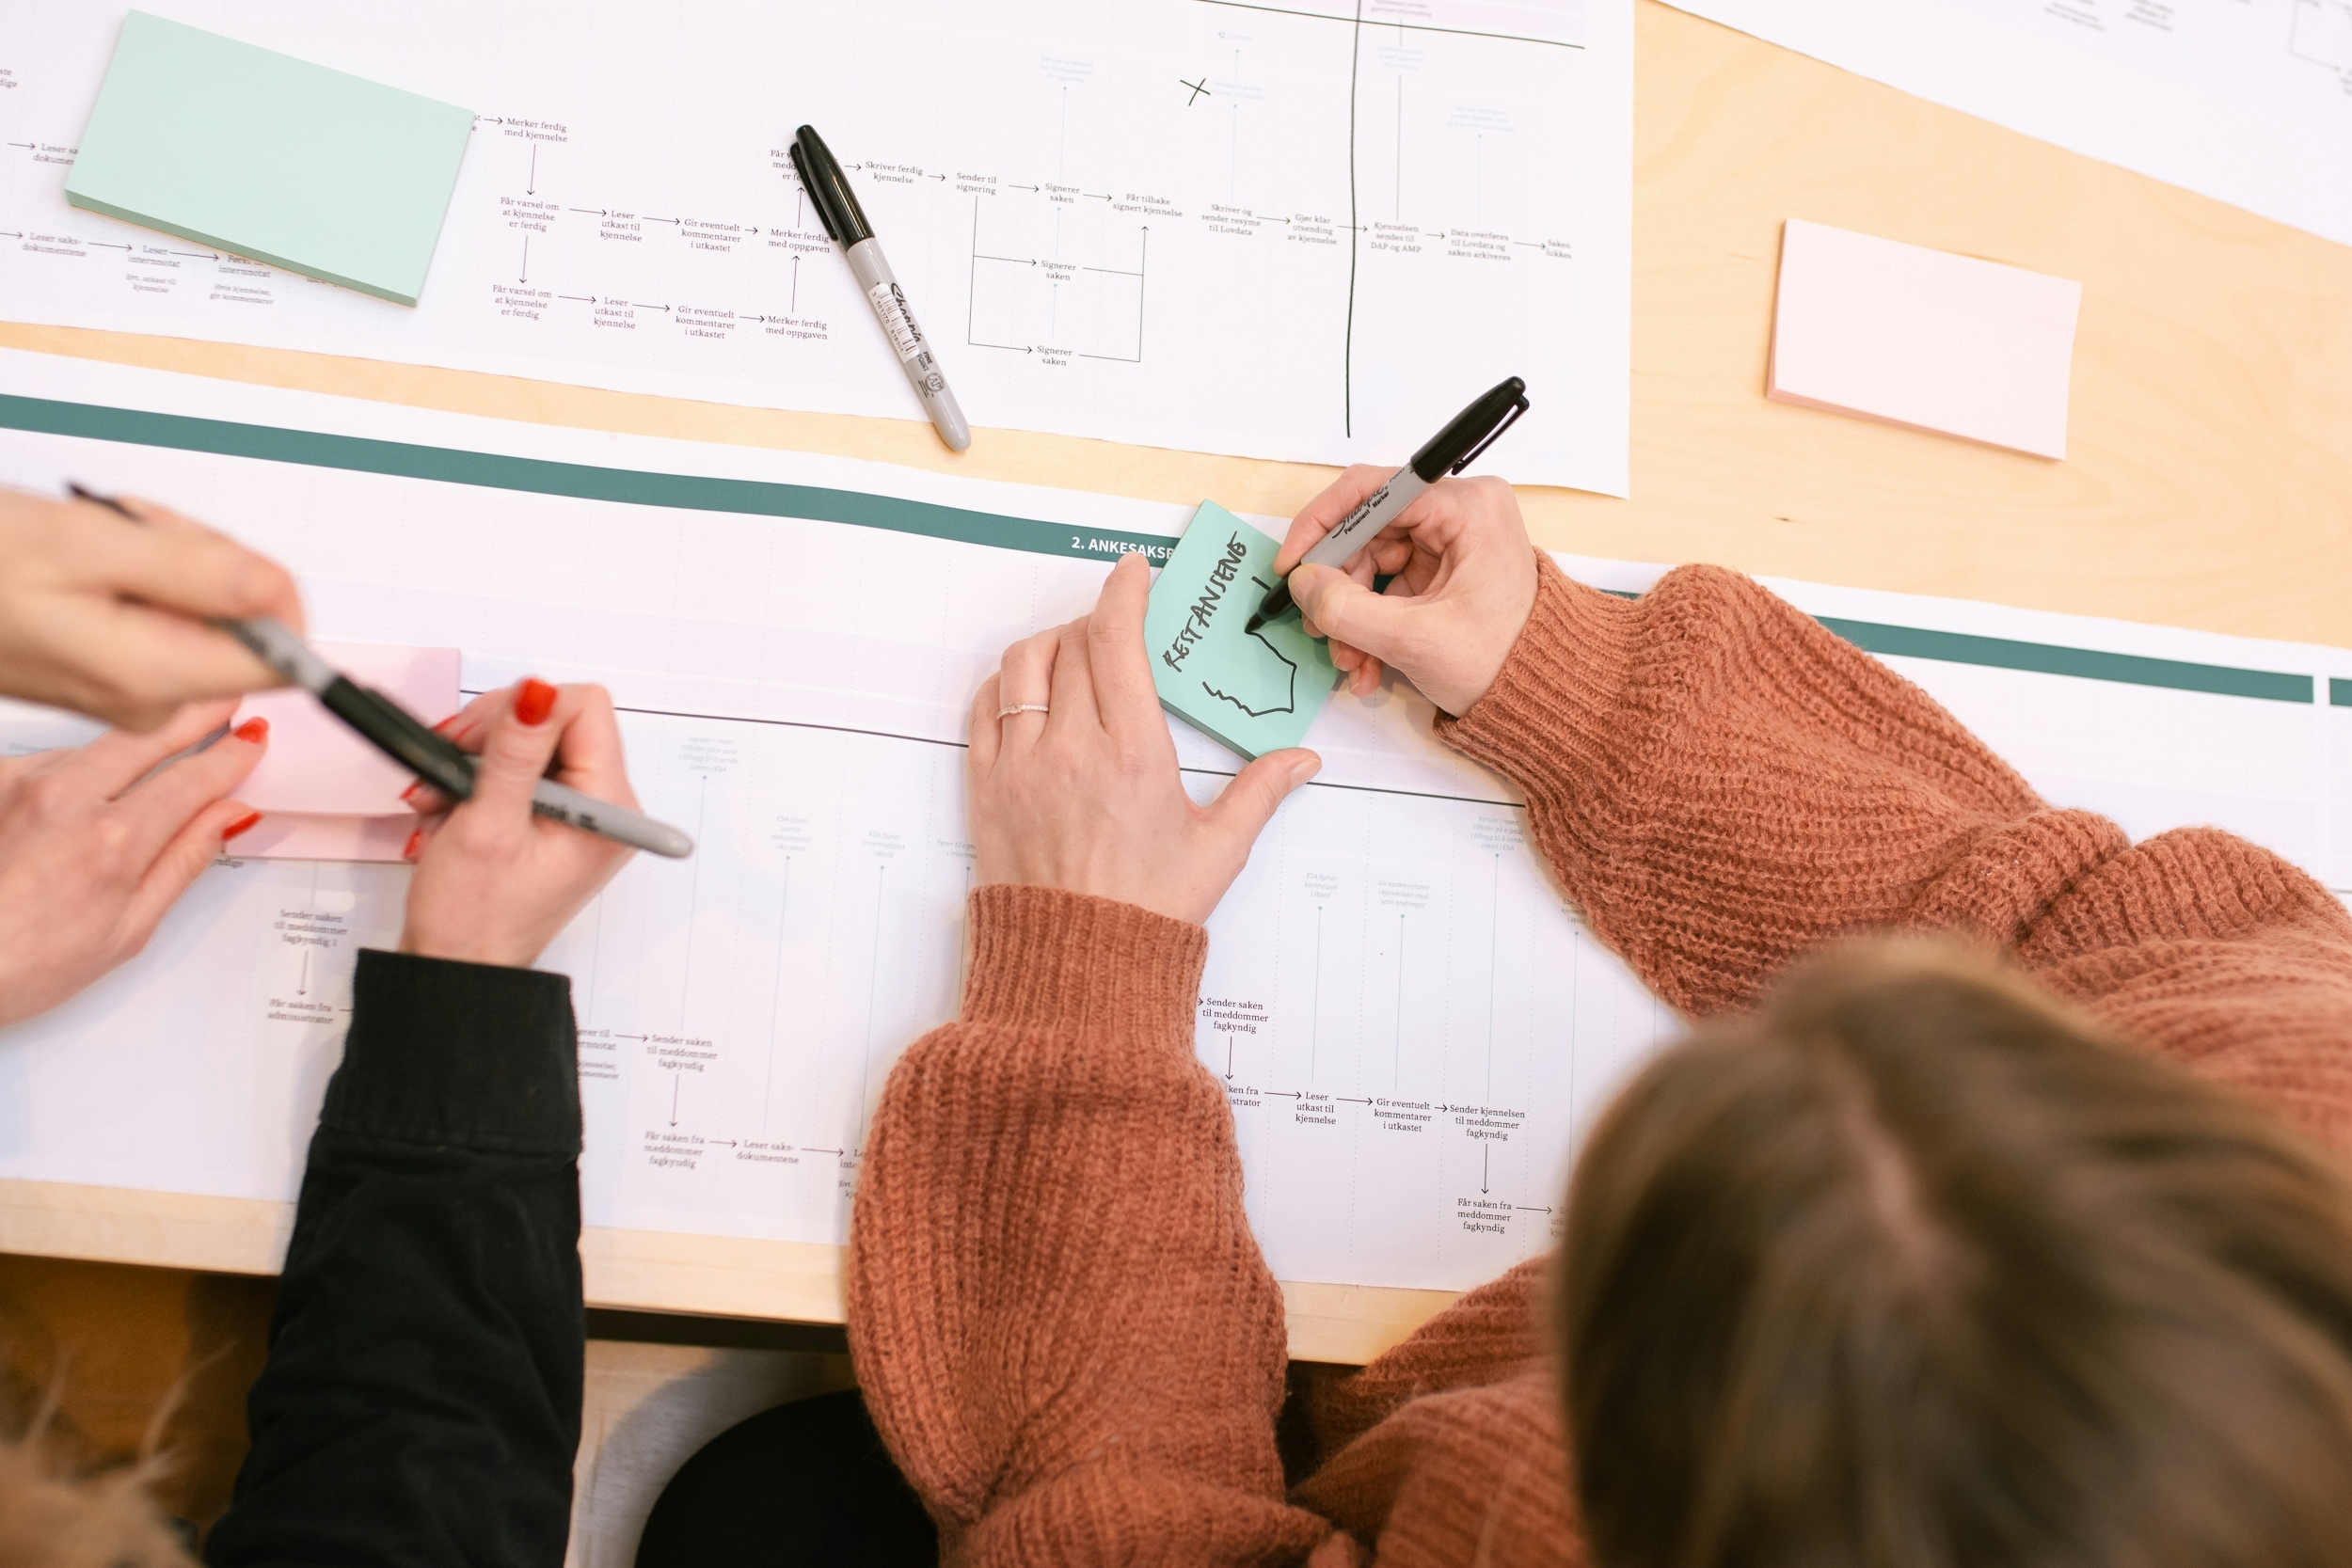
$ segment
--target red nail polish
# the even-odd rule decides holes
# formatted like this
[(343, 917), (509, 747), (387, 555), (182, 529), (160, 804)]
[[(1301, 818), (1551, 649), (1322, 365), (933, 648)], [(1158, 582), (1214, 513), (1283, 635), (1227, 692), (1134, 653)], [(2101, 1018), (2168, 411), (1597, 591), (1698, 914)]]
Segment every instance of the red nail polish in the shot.
[(423, 831), (420, 828), (412, 831), (403, 849), (401, 858), (405, 861), (413, 861), (418, 857), (423, 837)]
[(248, 813), (223, 829), (221, 837), (224, 844), (240, 836), (259, 824), (262, 819), (262, 815), (257, 811)]
[(449, 729), (458, 719), (459, 714), (453, 714), (435, 723), (432, 727), (433, 731), (437, 734), (446, 734)]
[(534, 678), (527, 678), (520, 684), (514, 701), (515, 717), (524, 725), (534, 726), (544, 721), (551, 711), (558, 697), (557, 688)]
[(269, 722), (265, 717), (255, 716), (236, 727), (233, 733), (236, 738), (249, 744), (261, 744), (265, 742), (270, 733)]
[(423, 786), (421, 781), (417, 781), (412, 783), (400, 792), (399, 798), (405, 802), (412, 801)]

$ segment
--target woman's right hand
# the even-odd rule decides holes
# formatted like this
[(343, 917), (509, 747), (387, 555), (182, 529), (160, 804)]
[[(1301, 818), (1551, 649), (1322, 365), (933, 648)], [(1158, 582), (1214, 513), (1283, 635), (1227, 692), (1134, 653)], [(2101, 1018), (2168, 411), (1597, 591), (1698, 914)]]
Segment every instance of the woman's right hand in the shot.
[(600, 686), (554, 686), (530, 679), (479, 697), (441, 728), (456, 745), (480, 756), (474, 794), (454, 808), (426, 786), (414, 786), (408, 799), (425, 818), (409, 842), (407, 857), (417, 863), (399, 950), (405, 953), (492, 965), (528, 967), (619, 870), (632, 850), (609, 839), (533, 816), (531, 798), (537, 781), (546, 776), (604, 801), (634, 808), (638, 803), (628, 782), (615, 714), (609, 695)]
[[(1490, 688), (1533, 610), (1537, 581), (1534, 552), (1511, 486), (1492, 477), (1438, 480), (1344, 568), (1292, 565), (1392, 474), (1390, 469), (1359, 465), (1350, 468), (1296, 515), (1275, 562), (1277, 572), (1291, 572), (1289, 586), (1311, 635), (1329, 638), (1331, 656), (1358, 696), (1376, 688), (1383, 664), (1393, 666), (1445, 712), (1459, 718)], [(1375, 574), (1393, 578), (1381, 594), (1370, 588)]]
[(282, 685), (282, 679), (228, 634), (206, 624), (207, 618), (273, 616), (300, 631), (304, 621), (294, 580), (279, 565), (205, 527), (159, 506), (130, 499), (122, 503), (137, 520), (88, 502), (60, 502), (0, 488), (0, 693), (80, 711), (132, 731), (147, 732), (171, 719), (182, 704)]

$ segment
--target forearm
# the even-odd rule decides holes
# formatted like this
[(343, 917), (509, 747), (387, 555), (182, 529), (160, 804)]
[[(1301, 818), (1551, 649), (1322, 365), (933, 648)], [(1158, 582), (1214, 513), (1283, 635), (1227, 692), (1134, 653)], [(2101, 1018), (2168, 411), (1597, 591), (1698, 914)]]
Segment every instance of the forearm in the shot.
[[(2010, 920), (2019, 898), (2043, 897), (2122, 842), (2112, 827), (2077, 814), (2051, 814), (2014, 772), (1916, 688), (1747, 578), (1713, 568), (1682, 568), (1630, 603), (1576, 584), (1543, 558), (1535, 610), (1493, 687), (1465, 717), (1439, 724), (1448, 742), (1509, 777), (1527, 794), (1534, 837), (1588, 924), (1671, 1004), (1694, 1014), (1746, 1003), (1786, 959), (1835, 934), (1895, 924), (1960, 926)], [(1988, 908), (1967, 889), (1932, 891), (1973, 850), (2026, 830), (1986, 859), (2005, 885)], [(2036, 818), (2072, 823), (2053, 837)]]
[(350, 1036), (314, 1136), (274, 1318), (269, 1358), (248, 1402), (251, 1446), (231, 1509), (207, 1543), (213, 1564), (560, 1563), (568, 1535), (571, 1467), (578, 1448), (583, 1331), (578, 1253), (580, 1124), (571, 1011), (562, 976), (373, 953), (362, 954)]
[(2129, 1038), (2256, 1096), (2341, 1148), (2352, 1143), (2352, 918), (2314, 879), (2266, 851), (2212, 829), (2174, 832), (2136, 847), (2116, 825), (2087, 812), (2049, 810), (2016, 774), (1923, 692), (1753, 582), (1713, 568), (1677, 570), (1639, 601), (1623, 602), (1570, 582), (1545, 560), (1535, 610), (1492, 690), (1462, 719), (1440, 726), (1447, 739), (1522, 786), (1537, 841), (1588, 922), (1667, 1000), (1694, 1014), (1747, 1003), (1784, 962), (1829, 937), (1887, 927), (1946, 932), (2001, 950)]
[(880, 1430), (942, 1527), (946, 1555), (968, 1560), (1126, 1560), (1184, 1539), (1189, 1561), (1264, 1561), (1307, 1552), (1325, 1527), (1285, 1504), (1273, 1431), (1286, 1361), (1280, 1298), (1248, 1229), (1232, 1119), (1216, 1085), (1192, 1056), (1192, 1022), (1206, 934), (1130, 906), (1042, 889), (990, 886), (972, 898), (973, 955), (962, 1020), (916, 1042), (892, 1073), (869, 1135), (853, 1225), (850, 1316), (852, 1356)]

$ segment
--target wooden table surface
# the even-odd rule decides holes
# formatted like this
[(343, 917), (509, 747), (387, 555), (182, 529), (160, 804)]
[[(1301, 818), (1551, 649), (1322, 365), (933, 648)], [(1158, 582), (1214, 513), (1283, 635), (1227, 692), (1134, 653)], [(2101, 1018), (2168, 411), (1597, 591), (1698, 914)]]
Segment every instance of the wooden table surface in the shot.
[[(1634, 177), (1631, 499), (1528, 486), (1519, 494), (1538, 543), (1560, 550), (1651, 562), (1708, 561), (1769, 575), (2352, 646), (2352, 250), (2021, 135), (1645, 0), (1638, 0)], [(2082, 281), (2068, 459), (2058, 463), (1763, 400), (1780, 225), (1792, 215), (2015, 264)], [(864, 457), (973, 476), (1190, 503), (1209, 495), (1234, 508), (1288, 515), (1329, 480), (1331, 469), (988, 429), (959, 457), (915, 422), (759, 410), (354, 359), (130, 335), (0, 324), (0, 344), (504, 419)], [(274, 1273), (292, 1214), (286, 1205), (24, 1182), (0, 1183), (0, 1250), (233, 1273)], [(839, 1321), (840, 1252), (828, 1246), (592, 1229), (582, 1243), (591, 1304), (723, 1315)], [(1452, 1298), (1445, 1292), (1287, 1285), (1295, 1357), (1366, 1360)]]

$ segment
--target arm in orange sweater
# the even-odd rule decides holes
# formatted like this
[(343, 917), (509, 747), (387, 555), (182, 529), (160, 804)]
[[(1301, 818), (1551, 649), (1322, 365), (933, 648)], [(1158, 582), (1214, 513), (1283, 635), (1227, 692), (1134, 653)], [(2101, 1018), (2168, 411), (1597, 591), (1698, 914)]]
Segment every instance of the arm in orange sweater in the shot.
[(2134, 847), (2117, 826), (2088, 812), (2050, 810), (2016, 774), (1917, 688), (1747, 578), (1716, 568), (1683, 567), (1630, 603), (1571, 582), (1544, 557), (1534, 611), (1495, 684), (1463, 719), (1440, 724), (1448, 741), (1510, 777), (1528, 794), (1535, 837), (1591, 927), (1669, 1002), (1694, 1015), (1749, 1004), (1784, 962), (1826, 938), (1884, 927), (1947, 930), (1997, 945), (2129, 1036), (2261, 1096), (2340, 1146), (2352, 1141), (2352, 917), (2311, 878), (2270, 853), (2212, 829), (2181, 830)]
[(944, 1559), (961, 1563), (1273, 1563), (1303, 1560), (1330, 1527), (1285, 1502), (1273, 1423), (1283, 1393), (1285, 1338), (1280, 1297), (1248, 1228), (1232, 1117), (1219, 1087), (1193, 1055), (1193, 1021), (1207, 936), (1202, 928), (1107, 900), (1041, 888), (986, 885), (971, 896), (973, 954), (961, 1020), (916, 1041), (892, 1073), (871, 1128), (854, 1213), (849, 1310), (852, 1356), (877, 1425), (942, 1528)]

